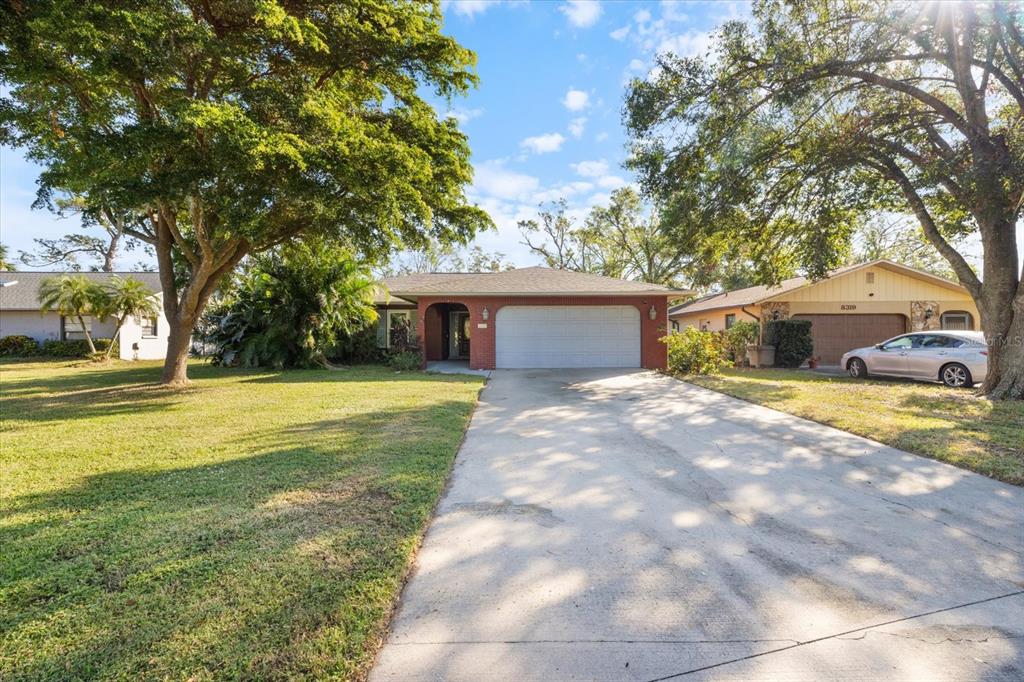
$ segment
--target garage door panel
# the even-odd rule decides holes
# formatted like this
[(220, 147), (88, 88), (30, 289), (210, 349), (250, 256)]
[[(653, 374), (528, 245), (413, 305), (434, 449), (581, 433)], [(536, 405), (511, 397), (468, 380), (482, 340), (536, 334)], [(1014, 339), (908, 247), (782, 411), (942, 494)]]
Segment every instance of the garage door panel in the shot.
[(812, 322), (812, 336), (814, 343), (814, 357), (819, 358), (822, 364), (837, 364), (845, 352), (855, 348), (869, 346), (906, 332), (906, 318), (899, 314), (803, 314), (793, 316), (797, 319), (806, 319)]
[(634, 306), (505, 306), (498, 311), (495, 324), (496, 338), (496, 367), (501, 368), (626, 367), (640, 367), (640, 313)]

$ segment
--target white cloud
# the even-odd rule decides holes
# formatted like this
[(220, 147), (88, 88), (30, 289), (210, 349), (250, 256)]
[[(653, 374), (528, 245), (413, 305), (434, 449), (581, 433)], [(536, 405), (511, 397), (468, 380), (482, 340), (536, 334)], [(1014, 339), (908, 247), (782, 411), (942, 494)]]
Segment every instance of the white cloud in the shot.
[(599, 0), (569, 0), (558, 9), (565, 15), (572, 26), (583, 28), (589, 27), (595, 24), (601, 15), (603, 11)]
[(570, 88), (563, 99), (562, 102), (565, 107), (571, 111), (581, 111), (589, 106), (589, 96), (587, 92)]
[(457, 108), (447, 112), (446, 115), (455, 119), (462, 125), (475, 118), (477, 118), (483, 114), (483, 108), (465, 109)]
[(631, 27), (628, 24), (613, 31), (609, 34), (614, 40), (619, 41), (624, 40), (630, 32)]
[(607, 139), (609, 136), (607, 132), (599, 132), (595, 137), (596, 142), (601, 142)]
[(585, 161), (569, 165), (575, 170), (578, 175), (585, 177), (600, 177), (607, 174), (609, 167), (606, 160), (602, 159)]
[(448, 0), (442, 3), (442, 11), (447, 11), (449, 8), (457, 15), (471, 18), (478, 14), (481, 14), (491, 7), (498, 4), (500, 0)]
[(564, 136), (558, 133), (549, 133), (541, 135), (528, 137), (520, 142), (520, 146), (536, 154), (541, 154), (559, 151), (565, 140)]
[(586, 117), (579, 117), (571, 120), (568, 127), (572, 136), (577, 139), (581, 138), (584, 132), (587, 119)]
[(629, 69), (633, 71), (640, 71), (644, 70), (645, 66), (644, 61), (637, 59), (632, 59), (629, 64)]
[(586, 200), (586, 204), (588, 208), (598, 205), (608, 205), (611, 201), (611, 195), (607, 193), (595, 193)]
[(634, 14), (634, 20), (638, 23), (642, 24), (650, 21), (652, 17), (651, 13), (646, 9), (641, 9)]
[(564, 184), (534, 193), (533, 198), (538, 203), (546, 203), (563, 199), (570, 199), (578, 195), (589, 192), (594, 189), (594, 185), (590, 182), (578, 181)]
[(603, 188), (610, 189), (616, 189), (629, 183), (617, 176), (611, 175), (606, 175), (598, 178), (597, 184)]
[(662, 54), (670, 52), (681, 57), (691, 57), (705, 55), (709, 53), (711, 45), (711, 33), (691, 30), (683, 34), (672, 34), (663, 36), (657, 45), (656, 52)]
[(538, 178), (506, 169), (503, 160), (492, 160), (475, 165), (474, 181), (471, 192), (506, 200), (530, 200), (531, 195), (537, 190), (540, 184)]
[(680, 10), (684, 4), (678, 0), (662, 0), (661, 5), (662, 13), (662, 17), (668, 21), (680, 22), (684, 22), (688, 20), (688, 15)]

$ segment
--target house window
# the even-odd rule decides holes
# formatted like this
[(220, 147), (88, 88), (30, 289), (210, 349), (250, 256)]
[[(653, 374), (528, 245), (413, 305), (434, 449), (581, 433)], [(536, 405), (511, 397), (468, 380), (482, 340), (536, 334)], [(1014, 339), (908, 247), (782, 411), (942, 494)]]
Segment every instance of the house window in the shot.
[(671, 328), (673, 332), (678, 332), (680, 329), (679, 322), (675, 320), (674, 319), (671, 323)]
[(948, 330), (973, 330), (973, 322), (970, 313), (963, 311), (952, 311), (943, 313), (940, 318), (941, 324), (941, 329)]
[(83, 321), (86, 329), (92, 334), (92, 316), (83, 316), (81, 323), (77, 317), (62, 317), (63, 335), (64, 340), (76, 340), (85, 338), (82, 327)]
[(873, 284), (875, 281), (875, 273), (871, 271), (870, 271), (866, 273), (866, 283), (869, 284)]
[(735, 324), (736, 320), (736, 314), (725, 314), (725, 329), (729, 329)]
[(392, 331), (396, 324), (400, 324), (404, 321), (408, 322), (409, 326), (410, 337), (415, 338), (417, 318), (413, 311), (403, 310), (387, 310), (382, 313), (379, 319), (377, 334), (378, 347), (389, 348), (391, 344), (391, 339)]
[(141, 321), (141, 333), (143, 337), (156, 337), (158, 329), (158, 317), (144, 317)]

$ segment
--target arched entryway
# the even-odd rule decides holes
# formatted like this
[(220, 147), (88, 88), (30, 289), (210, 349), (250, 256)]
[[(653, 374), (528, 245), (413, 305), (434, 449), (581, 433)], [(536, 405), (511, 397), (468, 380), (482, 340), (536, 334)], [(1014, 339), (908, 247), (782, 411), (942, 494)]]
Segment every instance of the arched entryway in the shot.
[(470, 357), (471, 339), (469, 312), (467, 306), (461, 303), (450, 302), (430, 304), (424, 312), (423, 337), (425, 361), (456, 360), (468, 361)]

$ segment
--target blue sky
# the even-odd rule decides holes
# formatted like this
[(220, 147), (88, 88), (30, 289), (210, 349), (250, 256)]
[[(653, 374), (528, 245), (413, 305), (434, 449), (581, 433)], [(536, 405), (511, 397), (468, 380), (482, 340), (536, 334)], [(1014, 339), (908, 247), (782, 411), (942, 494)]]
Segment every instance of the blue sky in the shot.
[[(658, 51), (692, 54), (706, 50), (709, 32), (724, 19), (748, 12), (742, 2), (588, 2), (455, 0), (443, 3), (446, 32), (477, 53), (480, 86), (466, 97), (434, 104), (457, 117), (470, 140), (477, 175), (468, 195), (492, 214), (499, 231), (482, 234), (476, 241), (488, 251), (500, 251), (517, 266), (534, 265), (539, 261), (521, 245), (516, 220), (535, 216), (538, 203), (566, 197), (575, 216), (582, 216), (590, 206), (606, 201), (609, 192), (633, 179), (620, 165), (625, 157), (625, 137), (620, 118), (625, 84), (631, 76), (645, 75)], [(77, 228), (77, 219), (60, 219), (46, 210), (31, 210), (39, 169), (18, 151), (0, 147), (0, 239), (16, 257), (19, 250), (31, 250), (34, 237), (57, 237)], [(130, 268), (140, 260), (139, 253), (124, 255), (118, 267)]]

